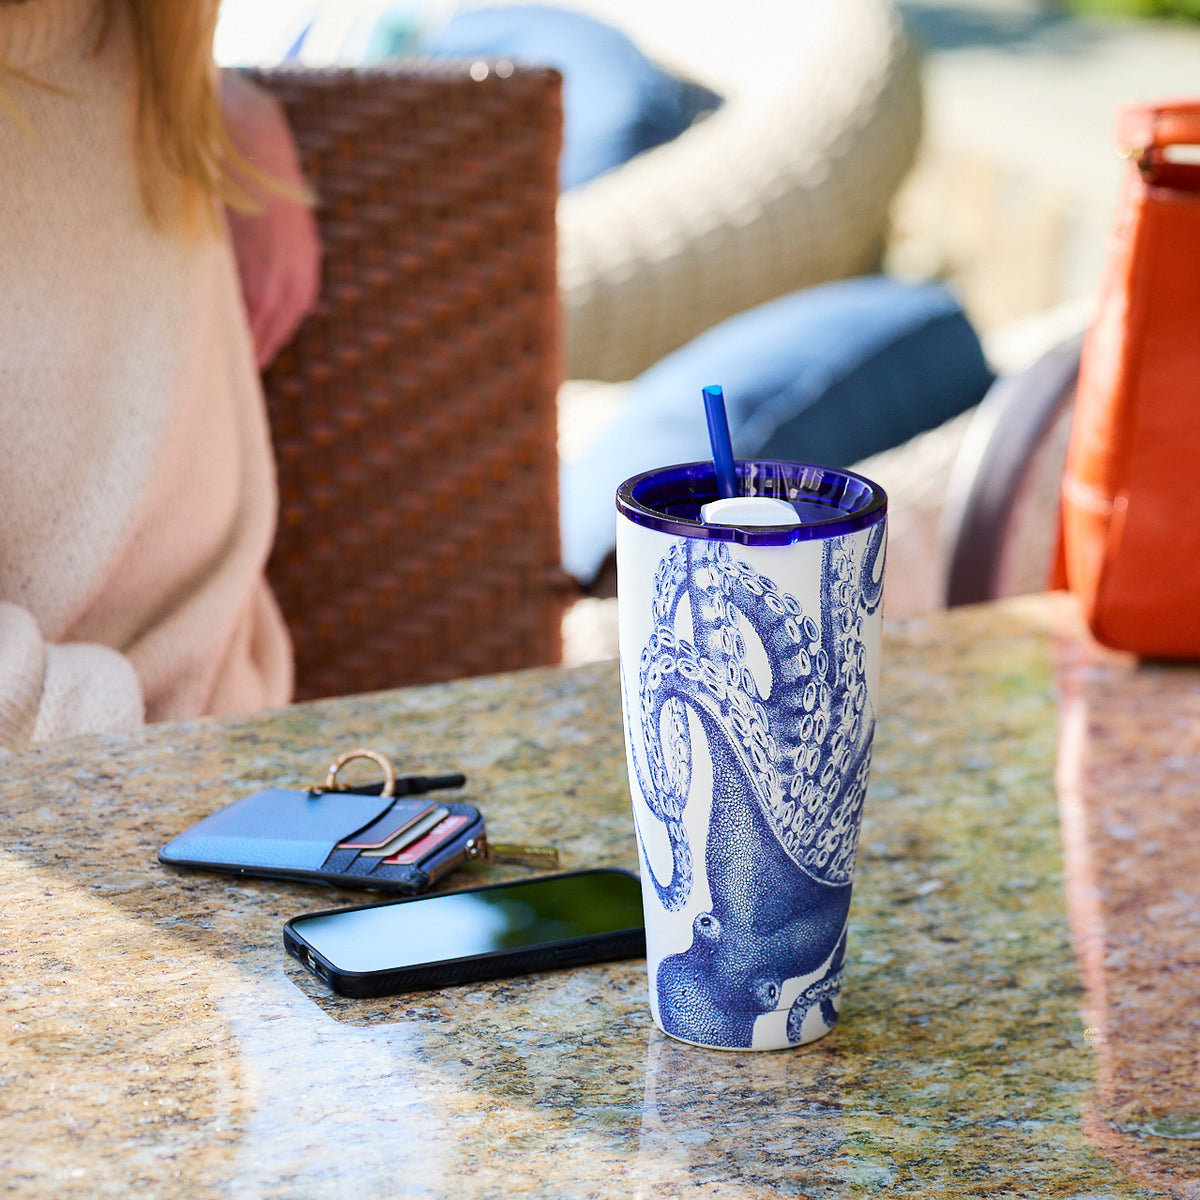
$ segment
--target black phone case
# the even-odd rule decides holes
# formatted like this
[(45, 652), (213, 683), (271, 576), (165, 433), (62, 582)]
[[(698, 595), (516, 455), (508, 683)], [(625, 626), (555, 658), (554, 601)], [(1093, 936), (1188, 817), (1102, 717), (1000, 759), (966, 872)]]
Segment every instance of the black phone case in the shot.
[(395, 802), (409, 800), (409, 796), (381, 796), (378, 786), (333, 791), (267, 789), (241, 799), (207, 817), (163, 846), (157, 855), (160, 862), (172, 866), (259, 877), (288, 879), (354, 889), (381, 890), (406, 895), (418, 895), (467, 858), (486, 856), (486, 825), (478, 809), (467, 803), (438, 800), (450, 815), (468, 818), (452, 836), (413, 864), (392, 863), (338, 846), (386, 814)]
[[(284, 923), (285, 951), (340, 995), (350, 998), (373, 998), (568, 967), (581, 964), (644, 957), (646, 950), (644, 927), (617, 931), (512, 951), (506, 950), (429, 964), (372, 972), (343, 971), (314, 949), (293, 927), (293, 921), (305, 918), (418, 901), (416, 896), (406, 899), (307, 914)], [(501, 883), (474, 890), (488, 890), (508, 886)], [(592, 870), (620, 870), (616, 868), (597, 868)], [(635, 879), (631, 872), (621, 871)]]

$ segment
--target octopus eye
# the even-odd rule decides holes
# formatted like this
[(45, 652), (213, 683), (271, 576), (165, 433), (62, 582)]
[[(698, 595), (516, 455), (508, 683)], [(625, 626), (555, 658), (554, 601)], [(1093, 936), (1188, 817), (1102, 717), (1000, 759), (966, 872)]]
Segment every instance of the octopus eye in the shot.
[(754, 990), (758, 999), (765, 1009), (770, 1009), (776, 1007), (780, 990), (778, 983), (771, 981), (764, 981), (757, 984)]
[(712, 940), (719, 938), (721, 931), (721, 925), (719, 920), (709, 913), (702, 913), (695, 918), (693, 926), (695, 935)]

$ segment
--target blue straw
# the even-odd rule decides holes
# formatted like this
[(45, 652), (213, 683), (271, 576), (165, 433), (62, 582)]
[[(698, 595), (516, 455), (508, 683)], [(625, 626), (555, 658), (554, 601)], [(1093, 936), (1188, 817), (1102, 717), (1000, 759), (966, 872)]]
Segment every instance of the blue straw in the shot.
[(719, 498), (735, 497), (739, 494), (738, 478), (735, 466), (723, 392), (720, 386), (704, 386), (702, 392), (710, 441), (712, 449)]

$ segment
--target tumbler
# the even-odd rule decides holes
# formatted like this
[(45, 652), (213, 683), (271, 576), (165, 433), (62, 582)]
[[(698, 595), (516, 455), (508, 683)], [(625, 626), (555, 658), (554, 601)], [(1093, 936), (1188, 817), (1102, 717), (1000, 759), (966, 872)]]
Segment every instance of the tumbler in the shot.
[(851, 471), (791, 462), (747, 461), (736, 463), (738, 499), (720, 501), (712, 463), (681, 464), (638, 474), (617, 489), (617, 551), (620, 666), (628, 768), (641, 868), (651, 1011), (656, 1025), (673, 1038), (707, 1047), (772, 1050), (811, 1041), (832, 1029), (839, 1012), (852, 878), (869, 769), (878, 687), (887, 500), (882, 488)]

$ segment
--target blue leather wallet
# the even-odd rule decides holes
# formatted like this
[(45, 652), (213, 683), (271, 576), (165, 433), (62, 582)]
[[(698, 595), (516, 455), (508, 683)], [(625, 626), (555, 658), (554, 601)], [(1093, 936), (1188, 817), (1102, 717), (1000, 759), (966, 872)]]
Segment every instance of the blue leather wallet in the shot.
[[(372, 751), (355, 750), (343, 755), (332, 766), (325, 786), (304, 790), (268, 788), (242, 798), (208, 816), (160, 848), (158, 860), (170, 866), (410, 894), (421, 893), (464, 860), (488, 858), (485, 822), (476, 806), (444, 799), (442, 792), (464, 784), (463, 775), (397, 778), (389, 762)], [(347, 789), (336, 785), (337, 770), (353, 757), (370, 757), (386, 767), (383, 783)]]

